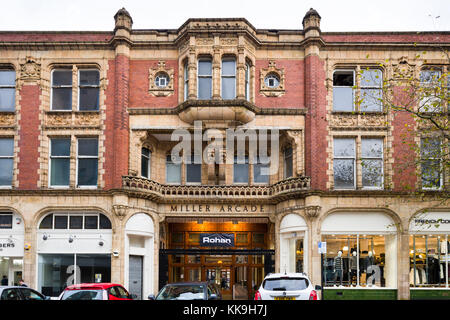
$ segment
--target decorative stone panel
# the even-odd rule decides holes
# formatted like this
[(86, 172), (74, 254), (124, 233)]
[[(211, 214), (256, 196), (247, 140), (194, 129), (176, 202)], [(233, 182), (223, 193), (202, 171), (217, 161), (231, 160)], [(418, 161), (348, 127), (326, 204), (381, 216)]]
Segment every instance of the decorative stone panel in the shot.
[[(155, 96), (169, 96), (174, 94), (174, 68), (167, 68), (164, 61), (160, 60), (157, 66), (149, 69), (149, 93)], [(161, 74), (165, 74), (169, 81), (165, 87), (161, 87), (157, 85), (155, 81), (156, 77)]]
[[(270, 97), (277, 97), (281, 96), (285, 94), (285, 75), (284, 68), (277, 68), (274, 60), (270, 60), (268, 68), (262, 68), (260, 71), (260, 93), (265, 96)], [(271, 74), (273, 74), (277, 76), (279, 80), (279, 86), (272, 88), (267, 86), (265, 82), (265, 77)]]

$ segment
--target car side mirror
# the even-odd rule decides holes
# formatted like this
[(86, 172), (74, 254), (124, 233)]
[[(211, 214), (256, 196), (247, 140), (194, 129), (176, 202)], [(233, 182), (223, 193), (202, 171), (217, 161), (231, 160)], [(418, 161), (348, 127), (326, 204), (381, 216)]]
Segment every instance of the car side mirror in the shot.
[(155, 296), (152, 294), (151, 293), (148, 297), (148, 300), (155, 300)]
[(136, 294), (130, 294), (130, 298), (134, 300), (138, 298)]
[(209, 298), (209, 300), (218, 300), (218, 296), (215, 294), (211, 294)]
[(315, 288), (315, 290), (319, 291), (323, 289), (322, 288), (320, 285), (316, 285)]

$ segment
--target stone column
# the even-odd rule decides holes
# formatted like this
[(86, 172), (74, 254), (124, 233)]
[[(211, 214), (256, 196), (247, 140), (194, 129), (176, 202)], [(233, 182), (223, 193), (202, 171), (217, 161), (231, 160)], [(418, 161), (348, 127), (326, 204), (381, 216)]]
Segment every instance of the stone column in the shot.
[(244, 36), (239, 34), (238, 45), (237, 70), (236, 79), (237, 88), (236, 89), (236, 98), (239, 99), (245, 99), (245, 70), (246, 62), (245, 64), (244, 43)]
[[(399, 231), (397, 248), (398, 252), (397, 255), (398, 259), (397, 271), (397, 284), (398, 288), (397, 297), (398, 300), (410, 300), (410, 290), (409, 281), (410, 283), (409, 274), (410, 267), (409, 246), (409, 236), (408, 232), (404, 231), (408, 229), (403, 229), (400, 233)], [(407, 225), (406, 221), (403, 225)]]
[(214, 35), (213, 55), (212, 60), (212, 99), (215, 100), (220, 100), (221, 98), (221, 59), (220, 40), (219, 35)]
[(196, 40), (194, 36), (191, 36), (189, 40), (188, 67), (188, 75), (189, 79), (188, 86), (188, 99), (197, 99), (197, 59), (196, 55), (195, 44)]

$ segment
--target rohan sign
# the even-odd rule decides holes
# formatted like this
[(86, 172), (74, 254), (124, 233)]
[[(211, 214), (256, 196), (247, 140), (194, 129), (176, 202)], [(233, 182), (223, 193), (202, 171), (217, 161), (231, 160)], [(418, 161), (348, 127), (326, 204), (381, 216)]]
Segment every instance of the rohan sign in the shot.
[(205, 204), (173, 204), (168, 207), (170, 213), (214, 213), (212, 212), (221, 213), (266, 213), (266, 209), (264, 205), (227, 205)]

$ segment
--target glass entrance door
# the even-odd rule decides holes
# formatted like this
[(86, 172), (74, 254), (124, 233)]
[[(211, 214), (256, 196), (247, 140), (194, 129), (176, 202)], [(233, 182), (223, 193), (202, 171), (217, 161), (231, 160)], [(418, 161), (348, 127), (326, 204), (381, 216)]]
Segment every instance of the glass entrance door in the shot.
[(232, 289), (231, 267), (227, 266), (215, 266), (213, 267), (206, 267), (206, 281), (212, 281), (217, 284), (221, 291), (223, 300), (232, 300), (232, 292), (231, 287)]

